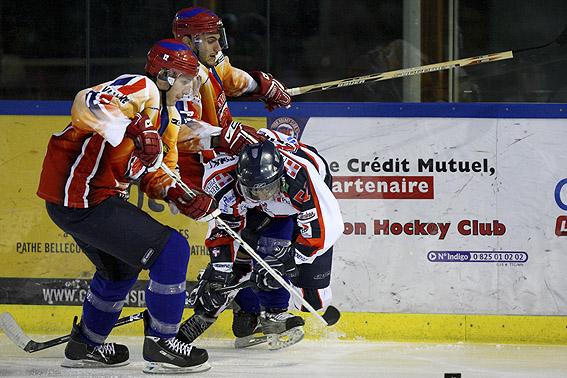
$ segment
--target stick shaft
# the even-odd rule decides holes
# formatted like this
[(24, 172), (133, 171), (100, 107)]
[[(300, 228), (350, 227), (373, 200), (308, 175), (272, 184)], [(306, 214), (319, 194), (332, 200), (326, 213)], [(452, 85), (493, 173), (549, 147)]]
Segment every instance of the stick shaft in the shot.
[[(244, 241), (237, 232), (233, 230), (217, 215), (214, 218), (217, 225), (223, 229), (249, 253), (254, 260), (258, 263), (283, 287), (292, 295), (296, 296), (307, 310), (324, 324), (328, 325), (327, 321), (305, 300), (301, 294), (296, 291), (287, 281), (275, 271), (255, 252), (253, 248)], [(190, 196), (194, 196), (195, 194), (181, 179), (178, 174), (174, 172), (164, 163), (162, 163), (161, 168), (170, 177)]]
[[(6, 335), (19, 347), (25, 351), (31, 353), (46, 349), (55, 346), (62, 344), (68, 341), (71, 336), (70, 334), (62, 336), (43, 342), (34, 341), (26, 335), (22, 328), (16, 322), (11, 315), (9, 315), (10, 319), (8, 326), (12, 329), (12, 333), (5, 329)], [(116, 327), (130, 323), (139, 320), (143, 318), (143, 313), (138, 313), (132, 315), (120, 318), (115, 324), (114, 327)], [(6, 327), (6, 324), (2, 325)]]
[(473, 57), (443, 62), (427, 65), (414, 67), (374, 74), (338, 80), (288, 89), (286, 91), (290, 96), (294, 96), (316, 91), (321, 91), (362, 84), (368, 82), (380, 81), (398, 78), (407, 76), (420, 75), (426, 73), (450, 69), (453, 68), (480, 64), (513, 58), (513, 50)]

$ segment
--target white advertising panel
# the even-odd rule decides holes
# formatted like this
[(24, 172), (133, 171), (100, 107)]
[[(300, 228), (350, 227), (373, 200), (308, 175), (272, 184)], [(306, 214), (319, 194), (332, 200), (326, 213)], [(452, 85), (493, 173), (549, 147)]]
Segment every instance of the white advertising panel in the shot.
[(334, 176), (333, 191), (339, 199), (345, 224), (345, 233), (336, 245), (333, 269), (334, 302), (343, 310), (379, 312), (553, 315), (567, 315), (567, 121), (559, 119), (388, 118), (310, 118), (304, 128), (301, 141), (316, 146), (329, 163)]

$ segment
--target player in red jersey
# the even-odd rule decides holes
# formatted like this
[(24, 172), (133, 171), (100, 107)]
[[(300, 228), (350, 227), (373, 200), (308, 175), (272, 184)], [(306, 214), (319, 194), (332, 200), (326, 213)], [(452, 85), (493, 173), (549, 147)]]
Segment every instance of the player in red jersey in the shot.
[[(291, 102), (291, 97), (286, 93), (283, 85), (269, 74), (258, 71), (248, 73), (231, 65), (229, 58), (223, 55), (222, 50), (228, 47), (224, 26), (219, 17), (208, 9), (195, 7), (178, 10), (174, 18), (172, 27), (174, 37), (192, 48), (198, 57), (200, 64), (199, 74), (201, 83), (199, 96), (179, 102), (177, 107), (183, 119), (178, 142), (179, 154), (179, 164), (181, 176), (195, 182), (200, 181), (203, 173), (202, 163), (214, 156), (219, 151), (237, 155), (245, 145), (257, 142), (258, 138), (254, 129), (233, 121), (227, 102), (227, 97), (236, 97), (247, 95), (262, 99), (270, 110), (279, 107), (287, 107)], [(217, 136), (211, 142), (211, 135)]]
[(180, 117), (175, 107), (177, 101), (198, 89), (198, 62), (190, 48), (173, 39), (158, 41), (148, 52), (145, 76), (127, 74), (105, 83), (80, 91), (73, 102), (70, 124), (62, 131), (53, 135), (49, 141), (37, 194), (46, 201), (47, 212), (56, 225), (73, 237), (97, 269), (84, 302), (81, 321), (74, 320), (71, 337), (65, 350), (64, 367), (97, 367), (120, 366), (128, 363), (129, 353), (125, 345), (105, 342), (119, 316), (127, 295), (142, 269), (148, 269), (150, 278), (146, 291), (145, 335), (143, 353), (146, 364), (144, 371), (152, 373), (201, 371), (209, 368), (207, 352), (175, 339), (184, 308), (186, 275), (190, 252), (186, 239), (175, 230), (160, 223), (126, 200), (129, 187), (134, 180), (139, 180), (141, 189), (151, 197), (165, 200), (190, 218), (206, 220), (217, 206), (212, 197), (201, 192), (191, 199), (160, 169), (161, 161), (174, 170), (177, 162), (177, 141)]

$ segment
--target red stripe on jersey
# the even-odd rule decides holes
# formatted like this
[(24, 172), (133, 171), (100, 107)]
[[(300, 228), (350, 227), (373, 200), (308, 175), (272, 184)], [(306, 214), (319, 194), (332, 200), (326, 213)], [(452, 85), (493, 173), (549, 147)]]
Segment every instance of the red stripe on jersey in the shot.
[[(89, 191), (89, 184), (91, 179), (95, 175), (99, 165), (100, 160), (104, 151), (105, 141), (101, 136), (97, 134), (85, 140), (82, 147), (81, 152), (73, 164), (65, 186), (64, 206), (76, 203), (83, 203), (85, 208), (89, 207), (88, 197)], [(96, 156), (96, 159), (92, 159), (92, 156)]]
[(314, 153), (310, 150), (302, 145), (301, 151), (302, 151), (307, 155), (309, 156), (309, 159), (308, 159), (315, 167), (319, 172), (319, 165), (317, 162), (317, 158), (315, 153)]
[[(320, 250), (324, 248), (325, 242), (325, 226), (321, 209), (316, 191), (312, 181), (309, 180), (310, 191), (317, 211), (321, 234), (319, 238), (311, 238), (307, 239), (302, 236), (300, 232), (297, 239), (301, 244), (309, 246), (315, 248), (311, 255), (311, 256), (315, 254)], [(304, 168), (309, 178), (309, 172), (306, 166), (300, 162), (293, 160), (293, 155), (285, 151), (280, 151), (280, 153), (289, 159), (294, 161), (294, 163)]]
[(141, 78), (141, 79), (134, 83), (130, 85), (126, 85), (119, 88), (117, 90), (123, 94), (126, 95), (140, 91), (146, 88), (146, 80), (145, 78)]

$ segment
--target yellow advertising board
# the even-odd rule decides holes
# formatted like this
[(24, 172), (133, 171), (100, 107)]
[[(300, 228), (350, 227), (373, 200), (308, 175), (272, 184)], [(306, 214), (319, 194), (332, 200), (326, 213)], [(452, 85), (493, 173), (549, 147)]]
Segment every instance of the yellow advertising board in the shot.
[[(0, 210), (0, 260), (0, 278), (90, 279), (94, 272), (94, 267), (82, 253), (72, 238), (61, 230), (51, 221), (46, 212), (44, 201), (36, 196), (36, 192), (43, 159), (49, 138), (54, 133), (64, 128), (70, 120), (67, 116), (0, 116), (0, 129), (2, 133), (0, 139), (0, 188), (1, 195)], [(204, 244), (204, 238), (207, 228), (206, 224), (195, 222), (182, 215), (172, 215), (166, 202), (150, 200), (139, 191), (137, 186), (132, 186), (130, 201), (143, 209), (159, 221), (176, 229), (189, 240), (191, 247), (191, 258), (187, 277), (188, 281), (194, 281), (199, 270), (205, 266), (209, 259)], [(257, 128), (265, 126), (266, 118), (248, 118), (240, 120)], [(147, 279), (147, 272), (142, 272), (139, 279)]]

